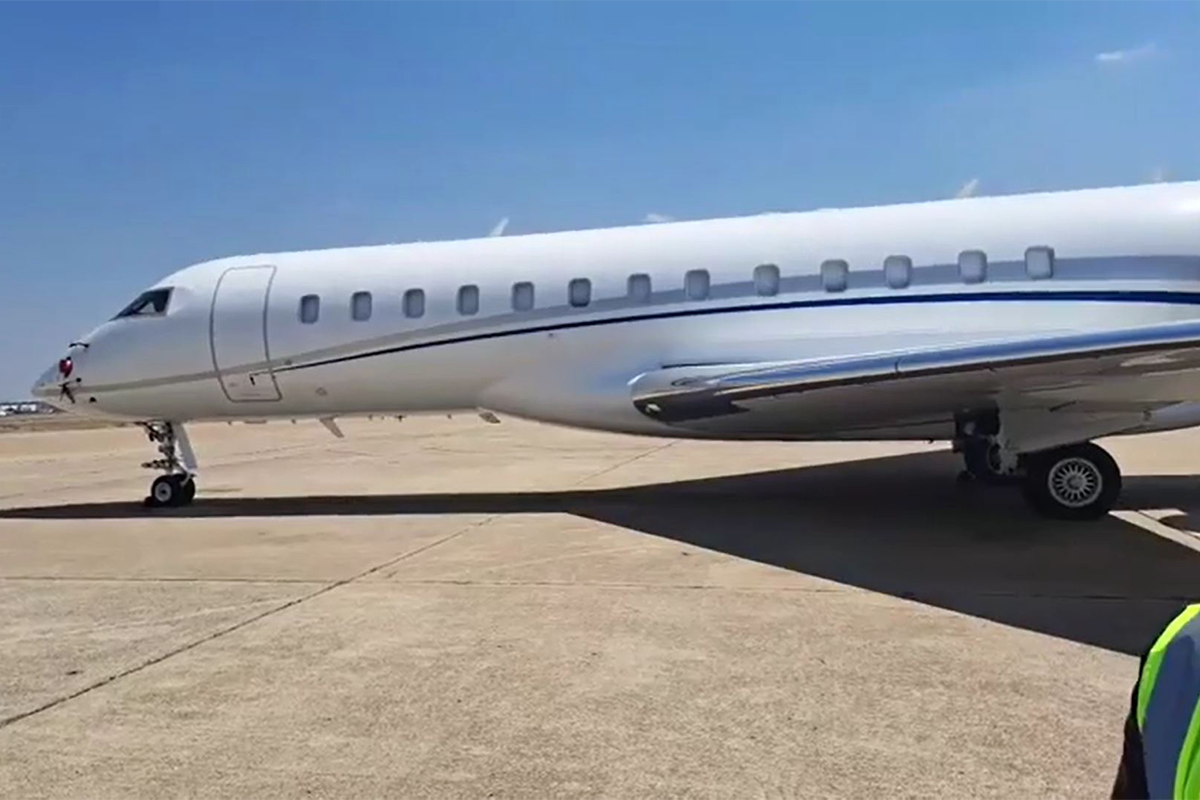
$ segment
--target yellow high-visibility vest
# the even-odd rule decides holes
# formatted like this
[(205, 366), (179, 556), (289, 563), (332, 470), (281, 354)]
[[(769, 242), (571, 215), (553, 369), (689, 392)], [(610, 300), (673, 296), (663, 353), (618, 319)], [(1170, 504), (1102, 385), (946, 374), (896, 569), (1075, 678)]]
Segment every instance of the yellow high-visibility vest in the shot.
[(1166, 627), (1148, 653), (1139, 680), (1136, 715), (1142, 741), (1147, 787), (1150, 798), (1175, 798), (1179, 800), (1200, 800), (1200, 603), (1189, 606)]

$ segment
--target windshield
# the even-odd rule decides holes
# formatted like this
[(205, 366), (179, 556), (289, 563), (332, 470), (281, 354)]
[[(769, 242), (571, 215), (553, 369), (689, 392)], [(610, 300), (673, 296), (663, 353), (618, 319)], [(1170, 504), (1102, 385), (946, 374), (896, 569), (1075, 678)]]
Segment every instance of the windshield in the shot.
[(168, 306), (171, 293), (171, 288), (161, 288), (145, 291), (115, 316), (114, 319), (143, 316), (157, 316), (165, 314)]

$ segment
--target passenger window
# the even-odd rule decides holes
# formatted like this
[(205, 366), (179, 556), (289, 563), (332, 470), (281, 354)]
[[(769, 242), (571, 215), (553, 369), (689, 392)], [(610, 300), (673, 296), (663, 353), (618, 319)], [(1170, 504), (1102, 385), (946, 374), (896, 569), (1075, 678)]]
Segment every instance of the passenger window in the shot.
[(530, 282), (518, 282), (513, 285), (512, 290), (512, 307), (514, 311), (528, 311), (534, 308), (534, 285)]
[(370, 319), (372, 312), (372, 294), (366, 291), (353, 293), (351, 300), (351, 315), (353, 320), (358, 321), (365, 321)]
[(479, 309), (479, 291), (477, 286), (473, 285), (465, 285), (459, 288), (457, 299), (457, 306), (458, 312), (462, 315), (468, 316), (476, 314)]
[(132, 302), (117, 314), (114, 319), (133, 317), (156, 316), (165, 314), (171, 294), (171, 288), (164, 288), (145, 291)]
[(886, 283), (890, 288), (897, 289), (908, 287), (911, 281), (912, 263), (910, 257), (894, 255), (886, 258), (884, 262), (884, 270)]
[(757, 294), (761, 296), (773, 296), (779, 293), (780, 275), (779, 268), (773, 264), (761, 264), (754, 269), (754, 283)]
[(628, 281), (628, 295), (630, 300), (637, 303), (647, 303), (651, 300), (652, 287), (650, 275), (645, 274), (634, 274), (629, 276)]
[(1025, 255), (1025, 262), (1027, 274), (1031, 279), (1047, 279), (1053, 277), (1054, 261), (1055, 256), (1053, 248), (1041, 246), (1027, 248)]
[(310, 294), (300, 298), (299, 314), (301, 323), (312, 324), (318, 321), (319, 315), (320, 299), (318, 295)]
[(685, 293), (688, 299), (695, 300), (703, 300), (707, 298), (709, 294), (710, 282), (710, 277), (707, 270), (690, 270), (685, 275)]
[(848, 280), (848, 263), (844, 260), (826, 260), (821, 265), (820, 269), (823, 288), (830, 292), (841, 292), (847, 288)]
[(568, 297), (570, 305), (576, 307), (585, 307), (590, 303), (591, 295), (591, 285), (590, 280), (583, 278), (577, 278), (570, 281), (568, 289)]
[(959, 253), (958, 263), (961, 280), (965, 283), (980, 283), (986, 279), (987, 263), (986, 255), (982, 251), (976, 250), (970, 250)]
[(422, 317), (425, 311), (425, 292), (421, 289), (408, 289), (403, 296), (403, 305), (404, 315), (409, 318), (417, 318)]

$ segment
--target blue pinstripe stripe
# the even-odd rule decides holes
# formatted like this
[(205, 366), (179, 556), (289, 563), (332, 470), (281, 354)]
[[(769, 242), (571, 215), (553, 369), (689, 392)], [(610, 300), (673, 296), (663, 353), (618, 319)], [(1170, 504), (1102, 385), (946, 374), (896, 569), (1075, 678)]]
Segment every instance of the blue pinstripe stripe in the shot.
[(304, 364), (274, 368), (274, 373), (279, 373), (446, 345), (483, 341), (496, 338), (636, 322), (737, 313), (809, 308), (960, 303), (971, 302), (1089, 302), (1154, 303), (1180, 305), (1200, 305), (1200, 292), (1188, 292), (1149, 290), (1056, 290), (1052, 291), (1000, 291), (963, 294), (948, 293), (932, 294), (889, 294), (861, 297), (826, 297), (814, 299), (715, 307), (710, 306), (591, 319), (550, 323), (520, 328), (461, 335), (385, 348), (326, 359)]

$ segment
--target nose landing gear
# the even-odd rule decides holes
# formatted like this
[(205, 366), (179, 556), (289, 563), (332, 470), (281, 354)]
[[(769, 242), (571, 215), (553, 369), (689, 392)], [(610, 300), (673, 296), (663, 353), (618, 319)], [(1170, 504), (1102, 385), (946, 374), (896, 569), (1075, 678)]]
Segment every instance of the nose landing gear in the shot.
[(141, 464), (144, 468), (161, 470), (167, 473), (153, 480), (150, 491), (144, 502), (147, 507), (175, 507), (190, 504), (194, 498), (196, 490), (195, 475), (197, 468), (195, 457), (182, 424), (169, 422), (148, 422), (142, 424), (150, 441), (155, 444), (162, 457)]
[(183, 506), (189, 503), (194, 499), (196, 486), (193, 476), (185, 474), (172, 474), (158, 477), (153, 481), (149, 495), (144, 502), (149, 507)]

